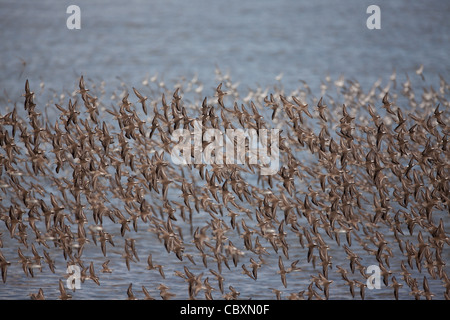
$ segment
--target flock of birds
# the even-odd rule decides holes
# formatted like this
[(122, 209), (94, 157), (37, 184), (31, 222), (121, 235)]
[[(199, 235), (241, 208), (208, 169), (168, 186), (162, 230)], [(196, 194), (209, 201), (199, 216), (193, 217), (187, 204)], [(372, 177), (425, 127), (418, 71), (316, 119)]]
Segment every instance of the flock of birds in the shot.
[[(305, 82), (294, 92), (287, 94), (282, 87), (252, 90), (243, 98), (229, 76), (220, 74), (220, 83), (209, 97), (203, 97), (203, 86), (197, 79), (179, 84), (171, 90), (156, 79), (144, 80), (142, 88), (123, 89), (109, 106), (95, 92), (103, 88), (93, 85), (89, 87), (82, 76), (76, 92), (60, 96), (55, 106), (40, 108), (27, 80), (23, 108), (16, 104), (0, 114), (0, 265), (3, 285), (8, 282), (8, 270), (21, 268), (26, 278), (57, 270), (64, 271), (71, 265), (80, 267), (80, 282), (91, 281), (101, 287), (106, 275), (115, 272), (107, 264), (118, 257), (130, 273), (143, 256), (158, 295), (144, 286), (139, 291), (130, 283), (123, 295), (129, 299), (175, 299), (186, 296), (190, 299), (246, 299), (240, 292), (245, 289), (225, 275), (238, 274), (251, 280), (250, 284), (278, 299), (327, 299), (348, 297), (358, 299), (367, 298), (368, 261), (379, 267), (385, 298), (450, 299), (450, 282), (446, 262), (449, 256), (447, 227), (449, 222), (449, 102), (447, 98), (450, 86), (442, 77), (438, 89), (424, 87), (420, 102), (408, 76), (399, 89), (395, 73), (383, 89), (378, 81), (366, 94), (357, 81), (339, 79), (333, 83), (328, 77), (320, 86), (322, 98), (316, 99)], [(169, 157), (176, 142), (170, 137), (177, 128), (192, 130), (194, 120), (200, 121), (205, 129), (279, 129), (280, 169), (275, 175), (260, 175), (261, 164), (204, 164), (174, 165)], [(187, 292), (174, 291), (166, 280), (168, 266), (160, 262), (164, 254), (179, 262), (172, 265), (174, 276), (183, 279)], [(59, 289), (59, 299), (70, 299), (75, 294), (67, 288), (66, 279), (73, 275), (67, 274), (53, 285)], [(152, 245), (162, 248), (152, 254), (137, 238), (138, 231), (152, 235)], [(82, 254), (89, 246), (103, 262), (101, 270)], [(33, 299), (46, 299), (43, 288), (28, 294)], [(57, 265), (55, 256), (63, 255), (65, 266)], [(338, 98), (328, 94), (334, 84)], [(333, 297), (334, 288), (340, 288), (339, 296)], [(192, 101), (182, 95), (194, 95)]]

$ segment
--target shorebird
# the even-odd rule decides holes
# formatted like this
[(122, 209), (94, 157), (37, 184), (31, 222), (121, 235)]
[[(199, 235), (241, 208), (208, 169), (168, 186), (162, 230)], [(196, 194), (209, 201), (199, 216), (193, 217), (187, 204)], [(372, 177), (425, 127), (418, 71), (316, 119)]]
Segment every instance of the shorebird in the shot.
[(63, 281), (60, 278), (59, 283), (59, 288), (60, 294), (59, 299), (63, 300), (67, 300), (72, 298), (72, 296), (66, 292)]
[(423, 71), (424, 67), (422, 63), (416, 71), (415, 69), (415, 73), (420, 76), (421, 76), (422, 80), (425, 81), (425, 77), (423, 75)]
[(135, 94), (139, 99), (139, 101), (141, 104), (143, 110), (146, 115), (147, 115), (147, 107), (145, 103), (145, 102), (148, 98), (141, 95), (137, 89), (133, 87), (133, 90)]
[(174, 294), (168, 291), (169, 287), (165, 286), (164, 284), (160, 284), (157, 289), (160, 290), (160, 295), (163, 300), (169, 300), (176, 296), (176, 294)]
[[(278, 289), (271, 289), (277, 298), (300, 299), (332, 298), (329, 285), (347, 284), (354, 299), (356, 286), (365, 299), (365, 285), (361, 279), (350, 279), (358, 269), (365, 280), (366, 255), (378, 263), (384, 283), (394, 289), (393, 299), (402, 299), (407, 293), (400, 288), (406, 284), (415, 298), (448, 297), (450, 285), (445, 272), (446, 260), (445, 245), (450, 243), (443, 216), (449, 202), (447, 168), (449, 103), (445, 95), (450, 86), (441, 76), (438, 88), (424, 88), (421, 101), (409, 77), (395, 89), (396, 75), (395, 69), (387, 84), (377, 81), (368, 92), (362, 92), (360, 82), (341, 77), (335, 83), (343, 99), (336, 99), (329, 91), (333, 83), (329, 77), (321, 86), (320, 99), (310, 98), (313, 92), (306, 82), (290, 93), (279, 87), (251, 90), (242, 100), (229, 76), (219, 74), (219, 85), (210, 93), (218, 99), (211, 103), (194, 80), (185, 86), (180, 82), (172, 90), (155, 76), (151, 80), (157, 88), (149, 87), (149, 79), (143, 82), (147, 94), (130, 85), (138, 101), (133, 102), (124, 81), (112, 97), (111, 107), (104, 104), (105, 84), (97, 86), (81, 77), (76, 91), (67, 96), (54, 93), (52, 114), (37, 104), (30, 83), (26, 80), (22, 111), (13, 101), (0, 115), (0, 223), (4, 223), (9, 236), (0, 233), (0, 247), (12, 247), (19, 257), (19, 264), (9, 263), (0, 251), (0, 266), (3, 282), (9, 281), (6, 273), (17, 266), (28, 276), (34, 277), (36, 270), (55, 273), (57, 269), (55, 258), (59, 251), (67, 262), (81, 267), (81, 281), (88, 279), (100, 284), (92, 261), (85, 267), (83, 257), (98, 254), (108, 258), (102, 265), (101, 273), (112, 273), (107, 264), (121, 253), (130, 274), (139, 268), (156, 269), (165, 280), (164, 267), (154, 263), (151, 253), (143, 266), (138, 255), (143, 225), (149, 231), (143, 237), (155, 236), (156, 259), (162, 264), (176, 256), (173, 273), (182, 278), (191, 299), (204, 289), (205, 299), (212, 299), (215, 287), (201, 277), (207, 269), (215, 279), (222, 298), (237, 299), (247, 279), (232, 285), (229, 292), (224, 291), (226, 273), (243, 272), (257, 286), (271, 272), (280, 276), (282, 285), (287, 289), (287, 274), (294, 271), (309, 272), (310, 268), (320, 267), (320, 273), (312, 275), (310, 283), (284, 296)], [(171, 160), (171, 152), (182, 139), (172, 139), (176, 129), (201, 132), (201, 139), (192, 141), (183, 152), (191, 151), (190, 160), (197, 160), (195, 154), (213, 146), (213, 141), (202, 141), (207, 130), (229, 131), (239, 129), (257, 131), (260, 139), (264, 136), (260, 130), (279, 129), (279, 168), (273, 175), (261, 176), (262, 162), (250, 163), (248, 154), (237, 156), (242, 163), (191, 163), (176, 166)], [(162, 299), (174, 298), (162, 283), (158, 288)], [(337, 265), (337, 275), (328, 276), (333, 264)], [(257, 142), (269, 150), (273, 141)], [(239, 138), (225, 134), (236, 147)], [(114, 249), (116, 241), (125, 243), (121, 250)], [(315, 112), (310, 112), (307, 101), (313, 101)], [(234, 107), (225, 108), (225, 95)], [(252, 142), (246, 137), (243, 142), (247, 150)], [(422, 65), (416, 72), (424, 81)], [(278, 258), (278, 269), (269, 267)], [(130, 284), (128, 298), (135, 298)], [(68, 298), (66, 291), (60, 290), (61, 298)], [(143, 286), (145, 298), (152, 298)], [(42, 299), (43, 293), (32, 296)], [(45, 248), (41, 257), (40, 244)], [(41, 267), (44, 261), (50, 269)], [(423, 276), (423, 286), (417, 283)], [(346, 243), (340, 237), (343, 232)]]
[(104, 273), (112, 273), (112, 271), (108, 266), (108, 265), (110, 261), (109, 259), (102, 264), (102, 268), (101, 272)]
[(288, 273), (284, 267), (284, 264), (282, 260), (281, 256), (279, 256), (278, 263), (279, 271), (277, 271), (278, 275), (279, 273), (281, 278), (282, 284), (283, 284), (285, 288), (287, 288), (287, 284), (286, 275)]
[(44, 293), (41, 287), (36, 295), (35, 293), (29, 294), (29, 295), (32, 300), (45, 300), (45, 299)]
[(134, 294), (132, 290), (132, 284), (131, 282), (127, 290), (127, 300), (138, 300), (136, 296)]
[(148, 291), (143, 285), (142, 287), (142, 291), (143, 291), (145, 296), (144, 300), (154, 300), (156, 299), (152, 297)]
[(392, 280), (392, 284), (391, 285), (394, 289), (394, 296), (397, 301), (399, 297), (399, 290), (403, 285), (396, 280), (395, 276), (393, 276), (391, 280)]
[(7, 269), (11, 264), (11, 263), (7, 261), (2, 252), (0, 250), (0, 266), (2, 275), (2, 279), (4, 283), (6, 283), (7, 273)]

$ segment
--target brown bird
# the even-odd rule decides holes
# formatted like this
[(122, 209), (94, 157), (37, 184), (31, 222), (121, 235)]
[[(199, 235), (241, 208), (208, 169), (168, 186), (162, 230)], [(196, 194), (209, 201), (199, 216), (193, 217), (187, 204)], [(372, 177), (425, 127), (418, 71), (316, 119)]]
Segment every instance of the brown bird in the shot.
[[(444, 269), (447, 265), (445, 245), (450, 243), (443, 218), (435, 216), (445, 211), (449, 202), (447, 169), (449, 103), (445, 94), (450, 86), (442, 76), (438, 86), (416, 89), (408, 76), (397, 91), (395, 71), (385, 88), (379, 80), (365, 93), (358, 81), (341, 77), (335, 83), (342, 100), (328, 95), (332, 82), (329, 76), (320, 87), (320, 96), (311, 113), (306, 100), (314, 93), (306, 83), (289, 93), (279, 83), (272, 89), (250, 88), (242, 100), (228, 75), (218, 74), (220, 84), (213, 90), (218, 106), (211, 105), (200, 93), (197, 80), (185, 83), (181, 79), (172, 90), (154, 76), (151, 81), (157, 85), (151, 88), (147, 80), (142, 83), (151, 91), (146, 96), (132, 86), (137, 103), (131, 102), (125, 82), (111, 96), (111, 107), (106, 106), (104, 83), (88, 87), (82, 75), (76, 92), (59, 94), (50, 89), (55, 106), (50, 113), (36, 102), (29, 81), (25, 82), (23, 110), (5, 93), (3, 99), (12, 103), (0, 112), (0, 179), (0, 222), (4, 222), (9, 238), (0, 232), (0, 245), (17, 251), (19, 266), (27, 276), (34, 277), (36, 271), (56, 273), (55, 255), (61, 253), (68, 264), (80, 266), (82, 283), (88, 278), (99, 284), (92, 261), (83, 265), (83, 253), (95, 254), (96, 249), (113, 262), (112, 253), (121, 255), (131, 275), (142, 266), (138, 252), (142, 239), (131, 235), (148, 227), (148, 237), (155, 237), (156, 250), (163, 249), (158, 255), (161, 264), (174, 254), (182, 262), (190, 261), (195, 269), (174, 270), (194, 300), (203, 289), (206, 299), (212, 299), (214, 289), (198, 268), (195, 257), (201, 257), (204, 266), (218, 282), (215, 286), (224, 299), (241, 298), (236, 286), (224, 292), (225, 276), (234, 267), (256, 281), (276, 272), (287, 289), (287, 273), (319, 267), (321, 273), (313, 275), (310, 285), (303, 291), (294, 290), (286, 294), (287, 299), (332, 299), (331, 285), (348, 285), (353, 298), (357, 287), (361, 298), (365, 299), (366, 257), (372, 256), (379, 265), (384, 284), (392, 289), (396, 300), (407, 294), (400, 289), (406, 284), (415, 299), (450, 296), (450, 285)], [(223, 130), (243, 128), (245, 149), (251, 148), (250, 130), (257, 130), (257, 147), (278, 147), (278, 167), (274, 175), (260, 175), (263, 162), (250, 163), (250, 153), (233, 157), (243, 163), (192, 163), (181, 166), (170, 161), (171, 152), (180, 141), (172, 139), (176, 128), (198, 133), (190, 143), (190, 160), (198, 160), (198, 155), (215, 141), (202, 141), (208, 129)], [(264, 141), (261, 129), (280, 128), (278, 141)], [(12, 265), (0, 251), (0, 267), (4, 283)], [(164, 267), (154, 263), (150, 254), (143, 268), (158, 270), (164, 280)], [(307, 256), (300, 269), (300, 256), (291, 260), (299, 244)], [(277, 269), (266, 268), (274, 252), (278, 259)], [(173, 298), (168, 288), (160, 284), (161, 298)], [(125, 245), (120, 252), (112, 248), (118, 235)], [(241, 142), (228, 131), (225, 140), (235, 145)], [(105, 258), (100, 273), (112, 273)], [(182, 91), (194, 93), (193, 101), (182, 96)], [(226, 94), (234, 108), (224, 108)], [(281, 299), (282, 291), (273, 289), (272, 294)], [(363, 278), (349, 279), (359, 270)], [(173, 92), (170, 101), (165, 99), (168, 92)], [(69, 295), (60, 289), (61, 299)], [(337, 264), (336, 274), (328, 272)], [(143, 287), (145, 298), (152, 298)], [(217, 268), (209, 269), (211, 263), (217, 263)], [(343, 233), (348, 241), (342, 244)], [(41, 267), (44, 261), (50, 269)], [(417, 75), (423, 76), (422, 66)], [(245, 295), (254, 293), (245, 289)]]
[(325, 105), (323, 102), (323, 98), (322, 96), (318, 102), (317, 107), (319, 114), (319, 115), (322, 120), (326, 122), (328, 121), (325, 112), (327, 109), (326, 103)]
[(423, 296), (425, 296), (427, 300), (432, 300), (432, 297), (435, 296), (433, 293), (431, 293), (429, 286), (428, 281), (426, 277), (427, 276), (424, 276), (423, 283), (423, 293), (422, 291)]
[(110, 261), (111, 260), (109, 260), (105, 261), (102, 265), (102, 269), (101, 272), (104, 273), (112, 273), (112, 271), (108, 266), (108, 265)]
[(0, 266), (2, 275), (2, 279), (4, 283), (6, 283), (7, 273), (7, 269), (10, 264), (11, 266), (11, 263), (6, 260), (2, 252), (0, 250)]
[(241, 266), (243, 270), (242, 273), (243, 274), (244, 274), (250, 277), (251, 279), (256, 280), (256, 279), (252, 273), (253, 272), (251, 272), (246, 268), (245, 264), (241, 264), (243, 265)]
[(214, 270), (213, 269), (209, 269), (209, 270), (216, 278), (218, 282), (219, 288), (219, 289), (223, 295), (224, 292), (224, 287), (223, 285), (224, 277), (220, 274)]
[(338, 265), (335, 267), (337, 267), (337, 271), (336, 272), (340, 273), (343, 280), (348, 281), (349, 281), (347, 276), (348, 272), (347, 270), (343, 268)]
[(323, 291), (327, 300), (329, 299), (329, 287), (333, 282), (333, 280), (330, 280), (321, 273), (319, 273), (319, 277), (313, 277), (315, 283), (317, 287)]
[(94, 265), (92, 261), (91, 262), (89, 268), (89, 276), (88, 278), (98, 285), (100, 286), (100, 284), (98, 276), (95, 275)]
[(234, 287), (230, 285), (229, 288), (231, 291), (223, 296), (226, 300), (236, 300), (237, 298), (240, 294)]
[(397, 281), (394, 275), (391, 279), (392, 281), (391, 287), (395, 288), (394, 289), (394, 296), (397, 301), (399, 297), (399, 290), (403, 285), (398, 282)]
[(163, 266), (158, 264), (154, 264), (152, 260), (152, 254), (149, 254), (147, 261), (148, 266), (147, 267), (148, 270), (158, 269), (159, 272), (162, 278), (165, 279), (165, 274), (163, 268)]
[(360, 295), (362, 300), (366, 299), (365, 298), (365, 290), (366, 284), (361, 282), (357, 280), (354, 281), (357, 287), (358, 286), (360, 289)]
[(140, 104), (141, 103), (143, 111), (144, 111), (145, 115), (147, 115), (147, 108), (145, 102), (148, 98), (143, 96), (144, 95), (141, 95), (137, 89), (133, 87), (133, 90), (135, 94), (139, 99)]
[(37, 294), (31, 293), (33, 294), (29, 294), (30, 298), (33, 300), (45, 300), (44, 292), (43, 292), (42, 288), (40, 288)]
[(281, 278), (282, 284), (283, 284), (286, 289), (287, 287), (287, 283), (286, 276), (287, 272), (284, 267), (284, 264), (280, 255), (278, 261), (279, 270), (277, 271), (278, 275), (279, 273)]
[(216, 91), (218, 98), (218, 102), (220, 106), (224, 107), (223, 100), (224, 96), (228, 93), (226, 93), (221, 90), (222, 86), (222, 83), (220, 83), (216, 89)]
[(211, 286), (209, 282), (209, 278), (208, 277), (204, 280), (203, 285), (204, 283), (203, 287), (205, 291), (205, 298), (208, 300), (213, 300), (212, 293), (215, 289)]
[(144, 292), (145, 296), (144, 300), (154, 300), (156, 299), (152, 297), (148, 291), (143, 285), (142, 287), (142, 291)]
[(354, 288), (355, 290), (355, 284), (356, 284), (354, 280), (346, 280), (346, 285), (350, 286), (349, 287), (350, 292), (353, 298), (355, 298), (355, 293)]
[(271, 119), (274, 120), (276, 115), (276, 113), (279, 107), (278, 103), (276, 103), (274, 99), (273, 94), (270, 94), (270, 98), (267, 97), (267, 95), (264, 99), (265, 104), (266, 102), (266, 106), (270, 106), (272, 110), (272, 114)]
[(281, 300), (281, 297), (282, 291), (278, 290), (279, 289), (270, 288), (268, 289), (271, 289), (272, 292), (275, 293), (276, 297), (277, 300)]
[(45, 262), (47, 262), (49, 268), (54, 274), (55, 272), (55, 261), (50, 258), (50, 254), (46, 251), (44, 249), (44, 254)]
[(415, 73), (420, 76), (421, 76), (421, 78), (424, 82), (425, 80), (425, 78), (423, 74), (424, 65), (422, 63), (416, 71), (415, 69)]

